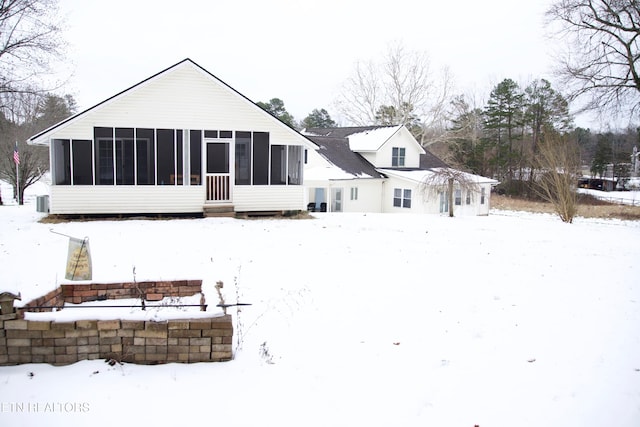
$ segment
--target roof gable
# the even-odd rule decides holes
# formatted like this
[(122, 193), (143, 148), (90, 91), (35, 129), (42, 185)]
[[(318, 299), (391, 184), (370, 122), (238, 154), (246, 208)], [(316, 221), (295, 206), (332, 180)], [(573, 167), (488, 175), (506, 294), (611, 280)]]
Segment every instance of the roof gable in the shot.
[[(182, 120), (181, 124), (187, 129), (197, 121), (193, 113), (200, 113), (200, 117), (205, 117), (198, 106), (191, 107), (193, 98), (200, 102), (199, 107), (206, 103), (217, 102), (222, 105), (232, 102), (255, 120), (264, 124), (268, 123), (282, 135), (290, 135), (286, 138), (302, 138), (304, 144), (310, 148), (317, 148), (309, 139), (261, 108), (239, 92), (191, 60), (187, 58), (159, 72), (91, 107), (75, 115), (70, 117), (31, 137), (27, 142), (35, 144), (47, 144), (51, 134), (63, 131), (76, 123), (85, 123), (87, 119), (94, 120), (95, 115), (110, 111), (117, 105), (126, 105), (128, 111), (144, 111), (148, 105), (152, 105), (161, 107), (165, 116), (180, 115), (193, 117), (193, 120)], [(199, 82), (199, 88), (207, 89), (200, 92), (183, 92), (182, 87), (189, 81), (184, 78), (189, 78)], [(219, 95), (215, 101), (209, 101), (204, 92), (214, 92)], [(145, 102), (141, 95), (149, 93), (160, 94)], [(162, 97), (169, 88), (174, 88), (168, 96)], [(138, 123), (130, 123), (128, 125), (138, 125)], [(160, 120), (160, 116), (151, 116), (156, 118)]]

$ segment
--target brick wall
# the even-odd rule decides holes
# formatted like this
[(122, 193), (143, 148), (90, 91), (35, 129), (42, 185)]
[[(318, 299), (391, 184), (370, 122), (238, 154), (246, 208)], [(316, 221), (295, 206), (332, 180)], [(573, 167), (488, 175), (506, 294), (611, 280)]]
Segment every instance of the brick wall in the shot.
[(57, 289), (18, 308), (16, 313), (0, 315), (0, 365), (11, 365), (27, 363), (48, 363), (56, 365), (70, 364), (81, 360), (106, 359), (143, 364), (154, 364), (172, 362), (215, 362), (232, 360), (233, 327), (231, 315), (192, 319), (169, 320), (162, 322), (115, 319), (111, 320), (80, 320), (72, 322), (34, 321), (24, 319), (24, 311), (51, 311), (51, 308), (36, 308), (41, 307), (62, 307), (65, 302), (77, 304), (90, 301), (113, 299), (140, 298), (141, 292), (147, 301), (157, 301), (167, 297), (183, 297), (201, 293), (202, 280), (177, 280), (152, 282), (62, 285)]
[(20, 310), (33, 311), (48, 311), (52, 309), (38, 309), (33, 307), (50, 306), (62, 307), (65, 302), (76, 304), (92, 301), (110, 299), (124, 299), (144, 297), (148, 301), (157, 301), (167, 297), (179, 297), (190, 296), (201, 292), (202, 280), (175, 280), (173, 281), (156, 281), (89, 284), (64, 284), (42, 297), (33, 300), (20, 307)]
[(29, 363), (49, 363), (55, 365), (69, 364), (82, 360), (105, 359), (142, 364), (154, 364), (172, 362), (215, 362), (232, 360), (233, 320), (230, 315), (206, 318), (171, 320), (162, 322), (126, 320), (80, 320), (73, 322), (35, 321), (20, 319), (8, 319), (16, 315), (2, 315), (0, 319), (0, 365), (11, 365)]

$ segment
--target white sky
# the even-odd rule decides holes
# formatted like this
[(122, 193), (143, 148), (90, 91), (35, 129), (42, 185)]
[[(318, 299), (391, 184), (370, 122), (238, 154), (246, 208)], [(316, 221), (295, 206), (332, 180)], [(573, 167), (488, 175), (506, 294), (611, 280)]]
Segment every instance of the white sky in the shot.
[(301, 120), (315, 108), (326, 108), (335, 120), (337, 112), (332, 105), (341, 84), (352, 72), (356, 61), (373, 59), (384, 54), (390, 42), (400, 41), (411, 50), (427, 50), (435, 67), (447, 65), (453, 73), (460, 92), (473, 90), (482, 101), (499, 81), (508, 77), (524, 84), (535, 78), (551, 78), (550, 70), (552, 61), (548, 53), (549, 44), (544, 35), (543, 14), (552, 0), (460, 0), (456, 1), (412, 0), (377, 1), (373, 0), (250, 0), (216, 1), (183, 0), (178, 2), (162, 0), (60, 0), (61, 13), (66, 17), (67, 58), (74, 72), (63, 92), (73, 94), (81, 109), (87, 108), (188, 57), (252, 100), (265, 101), (277, 97), (283, 100), (287, 109), (297, 120)]

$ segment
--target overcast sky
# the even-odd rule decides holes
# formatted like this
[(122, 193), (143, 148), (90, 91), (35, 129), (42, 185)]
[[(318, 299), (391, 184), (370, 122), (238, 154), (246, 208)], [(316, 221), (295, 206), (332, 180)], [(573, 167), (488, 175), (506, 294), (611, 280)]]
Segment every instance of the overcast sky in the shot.
[(341, 84), (353, 71), (356, 61), (374, 59), (383, 55), (390, 42), (400, 41), (409, 49), (427, 51), (434, 66), (448, 66), (453, 73), (460, 92), (472, 90), (485, 99), (492, 87), (506, 77), (524, 83), (536, 78), (552, 79), (549, 49), (552, 43), (545, 38), (544, 13), (552, 0), (448, 0), (228, 0), (224, 1), (210, 0), (60, 0), (60, 11), (66, 20), (67, 58), (74, 72), (64, 90), (73, 95), (83, 110), (188, 57), (252, 100), (265, 101), (277, 97), (283, 100), (287, 109), (297, 120), (301, 120), (315, 108), (326, 108), (335, 119), (337, 115), (333, 104)]

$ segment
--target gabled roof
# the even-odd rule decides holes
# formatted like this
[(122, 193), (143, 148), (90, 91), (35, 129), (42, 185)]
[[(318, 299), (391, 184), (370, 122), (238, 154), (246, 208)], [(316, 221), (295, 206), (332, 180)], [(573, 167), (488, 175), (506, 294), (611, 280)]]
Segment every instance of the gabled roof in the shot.
[(346, 173), (359, 178), (381, 178), (384, 176), (379, 173), (373, 165), (366, 160), (359, 154), (352, 151), (349, 146), (349, 141), (345, 138), (341, 137), (321, 136), (307, 136), (320, 148), (316, 151), (328, 161)]
[(28, 139), (27, 143), (36, 143), (35, 140), (43, 137), (52, 131), (78, 119), (84, 116), (88, 113), (101, 107), (107, 104), (129, 92), (134, 90), (159, 77), (160, 76), (180, 67), (190, 66), (195, 68), (237, 95), (249, 103), (254, 105), (258, 109), (271, 117), (293, 132), (302, 136), (308, 141), (310, 146), (312, 145), (311, 141), (304, 135), (299, 132), (270, 113), (261, 108), (248, 98), (208, 71), (190, 59), (187, 58), (153, 75), (130, 87), (89, 108), (66, 119), (42, 131)]
[(310, 136), (314, 135), (348, 139), (349, 144), (351, 151), (376, 151), (388, 140), (404, 126), (395, 124), (394, 126), (369, 126), (353, 127), (331, 128), (311, 128), (303, 130), (303, 134)]

